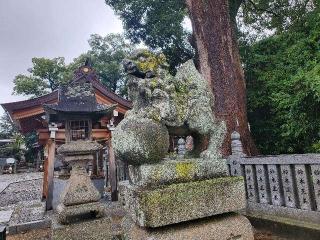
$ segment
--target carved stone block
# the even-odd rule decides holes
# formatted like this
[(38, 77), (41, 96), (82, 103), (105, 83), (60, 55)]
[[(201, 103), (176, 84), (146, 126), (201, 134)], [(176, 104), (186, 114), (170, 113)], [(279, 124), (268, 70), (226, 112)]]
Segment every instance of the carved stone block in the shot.
[(320, 166), (319, 164), (317, 165), (311, 165), (312, 179), (314, 192), (316, 205), (317, 207), (316, 211), (320, 211)]
[(259, 202), (262, 203), (268, 204), (270, 202), (269, 199), (269, 195), (268, 188), (266, 171), (264, 167), (264, 165), (256, 165), (256, 178), (257, 178)]
[(256, 188), (256, 177), (255, 177), (253, 165), (245, 165), (245, 178), (247, 193), (247, 197), (248, 201), (253, 202), (257, 202), (258, 198), (258, 194)]
[(268, 175), (270, 188), (271, 198), (272, 204), (277, 206), (281, 206), (283, 203), (283, 199), (281, 195), (280, 189), (279, 174), (278, 169), (276, 165), (267, 165)]
[(283, 189), (285, 206), (287, 207), (296, 208), (297, 204), (297, 200), (295, 196), (293, 178), (293, 173), (291, 168), (290, 165), (280, 165), (282, 182)]
[(306, 169), (305, 165), (295, 165), (296, 182), (297, 186), (298, 196), (299, 198), (300, 208), (306, 210), (311, 210), (312, 208), (312, 206), (310, 200), (310, 193), (307, 176)]
[(167, 185), (160, 188), (152, 189), (148, 189), (141, 187), (137, 187), (124, 182), (119, 186), (120, 195), (120, 199), (134, 220), (139, 226), (146, 227), (158, 227), (186, 221), (207, 217), (228, 212), (237, 211), (245, 208), (246, 204), (243, 177), (223, 177), (214, 179)]

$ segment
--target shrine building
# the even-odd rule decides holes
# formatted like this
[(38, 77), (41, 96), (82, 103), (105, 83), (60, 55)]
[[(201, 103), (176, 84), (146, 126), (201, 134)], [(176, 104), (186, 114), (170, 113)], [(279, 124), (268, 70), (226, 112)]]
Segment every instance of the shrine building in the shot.
[[(57, 121), (57, 130), (55, 133), (55, 142), (56, 148), (72, 138), (87, 140), (88, 136), (88, 131), (90, 131), (90, 139), (98, 142), (104, 146), (107, 146), (107, 143), (111, 136), (111, 132), (108, 128), (108, 125), (116, 125), (124, 118), (124, 114), (131, 108), (131, 102), (121, 97), (107, 89), (100, 81), (98, 76), (87, 60), (86, 64), (77, 69), (74, 73), (73, 79), (70, 80), (67, 86), (74, 88), (75, 95), (77, 90), (77, 86), (87, 82), (93, 89), (93, 93), (95, 97), (96, 105), (101, 106), (112, 106), (114, 109), (112, 116), (101, 113), (97, 114), (94, 121), (88, 120), (89, 118), (84, 115), (79, 116), (78, 118), (67, 122), (61, 121)], [(38, 137), (38, 142), (37, 147), (41, 153), (47, 146), (50, 138), (49, 121), (48, 108), (51, 108), (51, 111), (59, 111), (62, 116), (64, 112), (76, 112), (80, 109), (86, 111), (90, 114), (90, 106), (85, 106), (86, 110), (81, 105), (81, 101), (77, 103), (77, 99), (66, 99), (63, 93), (64, 86), (48, 94), (32, 99), (21, 101), (0, 104), (3, 108), (10, 116), (13, 121), (18, 127), (22, 134), (27, 134), (32, 132), (36, 132)], [(103, 176), (103, 151), (96, 155), (93, 165), (92, 174), (96, 176)], [(54, 108), (55, 105), (59, 106), (59, 110)], [(68, 133), (71, 128), (72, 136)], [(50, 119), (50, 122), (54, 122), (54, 119)], [(99, 108), (94, 111), (99, 112)]]

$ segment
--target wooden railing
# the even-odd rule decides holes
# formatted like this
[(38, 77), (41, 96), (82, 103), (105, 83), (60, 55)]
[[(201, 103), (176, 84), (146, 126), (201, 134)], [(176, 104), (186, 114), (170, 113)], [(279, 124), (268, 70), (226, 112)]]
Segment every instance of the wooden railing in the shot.
[(234, 133), (232, 137), (232, 155), (228, 158), (228, 162), (231, 176), (244, 176), (247, 196), (247, 211), (253, 213), (262, 213), (280, 215), (280, 216), (297, 218), (303, 220), (308, 220), (320, 223), (320, 154), (279, 155), (275, 156), (247, 157), (242, 153), (242, 148), (239, 134)]

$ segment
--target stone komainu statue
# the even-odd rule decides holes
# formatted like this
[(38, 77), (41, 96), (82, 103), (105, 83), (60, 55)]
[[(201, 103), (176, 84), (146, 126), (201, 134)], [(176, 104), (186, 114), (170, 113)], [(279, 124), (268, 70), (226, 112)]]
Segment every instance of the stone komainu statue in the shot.
[[(122, 160), (134, 165), (157, 162), (164, 158), (167, 153), (169, 144), (169, 135), (185, 136), (190, 135), (194, 138), (194, 147), (192, 155), (208, 159), (216, 160), (220, 157), (218, 154), (225, 132), (225, 124), (215, 119), (214, 115), (211, 108), (213, 104), (213, 95), (207, 82), (196, 69), (191, 60), (183, 64), (177, 71), (175, 76), (170, 75), (167, 71), (160, 69), (157, 75), (151, 71), (141, 72), (133, 60), (124, 60), (124, 65), (125, 71), (131, 75), (127, 83), (128, 89), (128, 94), (133, 103), (133, 109), (127, 112), (124, 120), (118, 125), (113, 137), (113, 144), (116, 150), (116, 155)], [(206, 150), (202, 151), (205, 140), (209, 142)]]

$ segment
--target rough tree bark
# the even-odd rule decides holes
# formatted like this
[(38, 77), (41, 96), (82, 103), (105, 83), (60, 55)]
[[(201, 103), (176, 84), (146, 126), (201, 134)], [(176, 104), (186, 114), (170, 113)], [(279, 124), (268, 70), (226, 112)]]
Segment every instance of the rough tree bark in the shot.
[(193, 33), (195, 37), (198, 56), (199, 56), (199, 69), (202, 74), (209, 82), (215, 99), (213, 110), (218, 118), (225, 121), (227, 126), (227, 133), (222, 148), (223, 156), (231, 155), (231, 142), (230, 135), (235, 129), (240, 133), (245, 153), (249, 155), (253, 155), (257, 154), (257, 150), (251, 136), (248, 125), (246, 105), (246, 89), (243, 70), (241, 65), (239, 51), (232, 21), (230, 20), (228, 0), (186, 0), (193, 28)]

